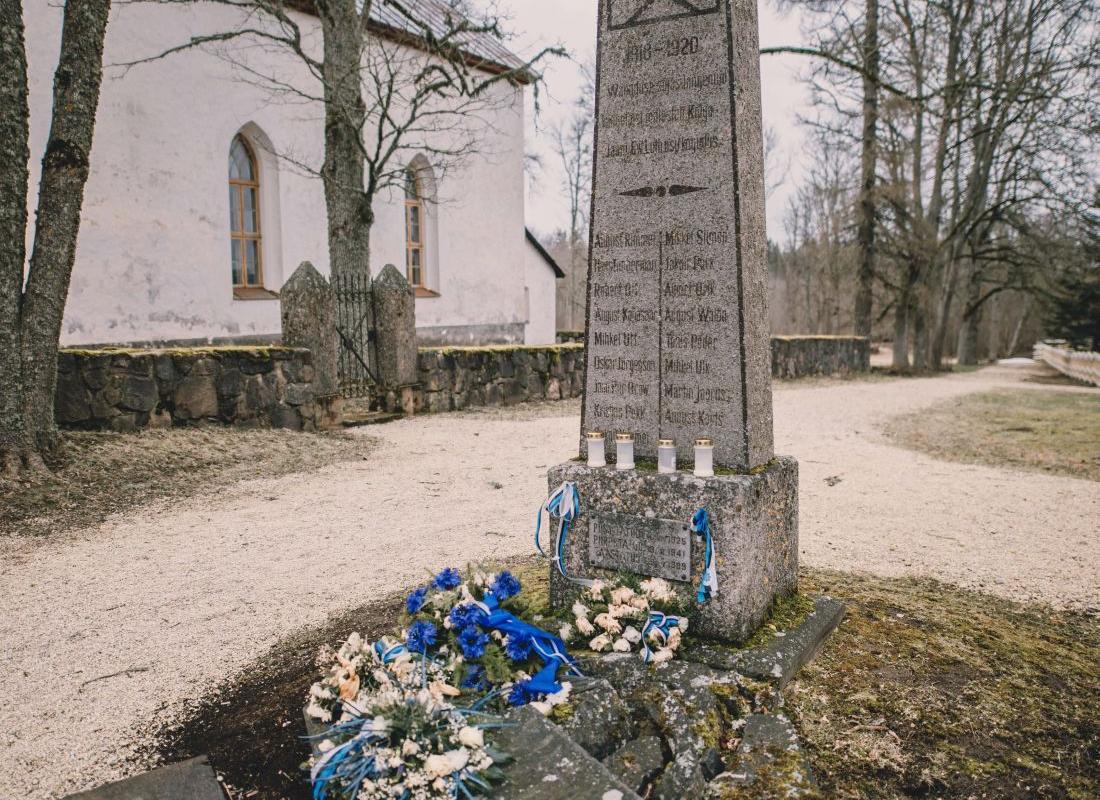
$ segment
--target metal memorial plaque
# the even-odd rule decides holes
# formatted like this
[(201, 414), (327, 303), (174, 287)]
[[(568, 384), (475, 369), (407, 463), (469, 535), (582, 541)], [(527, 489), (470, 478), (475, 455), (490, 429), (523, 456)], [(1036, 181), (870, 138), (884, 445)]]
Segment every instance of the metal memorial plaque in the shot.
[(678, 521), (637, 517), (614, 513), (598, 514), (591, 514), (589, 529), (589, 560), (595, 566), (685, 582), (691, 581), (691, 533), (689, 525)]
[(756, 0), (601, 0), (599, 20), (596, 133), (591, 232), (583, 431), (633, 432), (636, 457), (655, 459), (659, 438), (674, 439), (682, 463), (690, 463), (694, 438), (712, 438), (718, 464), (747, 468), (768, 462), (773, 457), (770, 378), (771, 360), (766, 303), (767, 283)]

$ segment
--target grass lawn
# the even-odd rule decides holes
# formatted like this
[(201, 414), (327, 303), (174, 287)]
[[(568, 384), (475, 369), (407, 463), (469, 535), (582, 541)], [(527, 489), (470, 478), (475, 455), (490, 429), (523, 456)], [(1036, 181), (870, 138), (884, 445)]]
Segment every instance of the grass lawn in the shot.
[(340, 434), (312, 434), (266, 429), (245, 430), (216, 425), (122, 434), (103, 432), (63, 432), (63, 448), (51, 478), (38, 483), (0, 484), (0, 535), (41, 535), (97, 524), (111, 514), (121, 512), (155, 499), (188, 497), (252, 477), (274, 477), (365, 457), (371, 448), (371, 439)]
[(1100, 481), (1100, 391), (1091, 393), (1036, 390), (1004, 390), (964, 396), (894, 420), (887, 426), (886, 433), (899, 444), (943, 459), (1005, 467), (1029, 469)]
[[(786, 710), (798, 727), (824, 798), (1094, 798), (1100, 796), (1100, 710), (1095, 699), (1100, 682), (1100, 620), (1014, 604), (929, 581), (895, 580), (812, 570), (802, 574), (804, 592), (828, 592), (848, 602), (848, 617), (815, 660), (786, 690)], [(395, 595), (333, 617), (326, 625), (291, 635), (212, 696), (202, 699), (180, 725), (155, 736), (155, 755), (169, 762), (205, 752), (237, 796), (265, 800), (309, 798), (308, 786), (299, 765), (306, 759), (301, 710), (308, 687), (319, 672), (314, 659), (321, 644), (335, 645), (356, 629), (373, 639), (393, 628), (404, 599)], [(546, 590), (545, 565), (528, 559), (508, 565), (524, 580), (525, 593), (535, 605)], [(737, 792), (739, 798), (767, 799), (768, 792), (760, 788)]]

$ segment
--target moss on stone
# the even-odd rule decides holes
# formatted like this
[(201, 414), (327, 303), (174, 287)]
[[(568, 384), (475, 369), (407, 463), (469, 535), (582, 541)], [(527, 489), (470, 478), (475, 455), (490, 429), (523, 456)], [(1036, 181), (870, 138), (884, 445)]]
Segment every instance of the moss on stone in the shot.
[(778, 598), (773, 604), (769, 613), (761, 627), (744, 643), (743, 647), (748, 648), (757, 647), (768, 643), (774, 636), (776, 632), (786, 632), (798, 627), (814, 609), (813, 599), (804, 594), (799, 592), (789, 596)]
[(558, 724), (562, 724), (571, 720), (575, 713), (575, 706), (570, 703), (563, 703), (552, 707), (549, 717), (552, 721)]
[(452, 355), (481, 353), (486, 354), (508, 354), (520, 352), (525, 352), (531, 354), (545, 353), (549, 355), (558, 357), (565, 352), (579, 352), (584, 350), (583, 344), (577, 343), (566, 343), (553, 345), (536, 345), (532, 346), (519, 344), (509, 345), (455, 346), (433, 347), (422, 347), (418, 349), (421, 354), (431, 354)]
[(263, 358), (299, 352), (299, 349), (275, 345), (261, 345), (255, 346), (233, 345), (215, 346), (151, 348), (129, 348), (125, 347), (88, 349), (84, 348), (65, 348), (60, 350), (60, 354), (81, 358), (92, 358), (117, 356), (136, 357), (149, 356), (153, 357), (166, 356), (174, 358), (181, 358), (209, 356), (214, 357), (230, 355), (244, 355)]

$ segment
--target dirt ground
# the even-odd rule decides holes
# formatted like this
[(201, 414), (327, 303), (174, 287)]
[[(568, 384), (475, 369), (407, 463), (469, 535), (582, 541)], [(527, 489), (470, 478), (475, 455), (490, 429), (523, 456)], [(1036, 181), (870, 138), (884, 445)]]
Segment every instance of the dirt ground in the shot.
[[(202, 696), (297, 627), (322, 625), (328, 615), (394, 592), (442, 565), (529, 553), (535, 509), (546, 492), (545, 469), (575, 454), (578, 424), (576, 403), (412, 419), (357, 433), (377, 440), (373, 457), (308, 472), (236, 483), (175, 503), (151, 503), (99, 525), (49, 537), (10, 537), (0, 540), (0, 747), (0, 796), (50, 798), (137, 771), (143, 762), (135, 756), (136, 731), (171, 725), (184, 702)], [(1031, 385), (1022, 369), (993, 368), (974, 373), (912, 379), (781, 384), (775, 395), (777, 450), (797, 456), (801, 465), (801, 554), (810, 567), (868, 571), (889, 577), (926, 576), (1022, 601), (1040, 601), (1061, 609), (1100, 610), (1099, 482), (943, 461), (893, 445), (881, 430), (890, 418), (969, 394)]]

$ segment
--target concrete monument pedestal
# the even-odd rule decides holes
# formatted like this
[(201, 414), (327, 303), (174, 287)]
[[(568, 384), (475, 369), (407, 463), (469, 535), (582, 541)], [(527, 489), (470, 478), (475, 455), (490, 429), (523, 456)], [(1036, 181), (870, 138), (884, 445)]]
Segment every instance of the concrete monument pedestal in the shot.
[[(591, 467), (576, 461), (554, 467), (548, 475), (551, 492), (567, 480), (576, 483), (581, 500), (581, 511), (571, 524), (564, 553), (566, 569), (574, 577), (612, 579), (619, 571), (663, 578), (698, 610), (692, 632), (736, 643), (747, 640), (762, 623), (776, 598), (796, 592), (798, 572), (798, 464), (793, 458), (779, 457), (750, 474), (697, 478), (688, 472), (661, 474), (654, 472)], [(694, 602), (704, 568), (704, 540), (690, 532), (691, 517), (701, 507), (710, 514), (719, 589), (718, 595), (702, 606)], [(581, 588), (551, 569), (551, 600), (557, 605), (570, 605)]]

